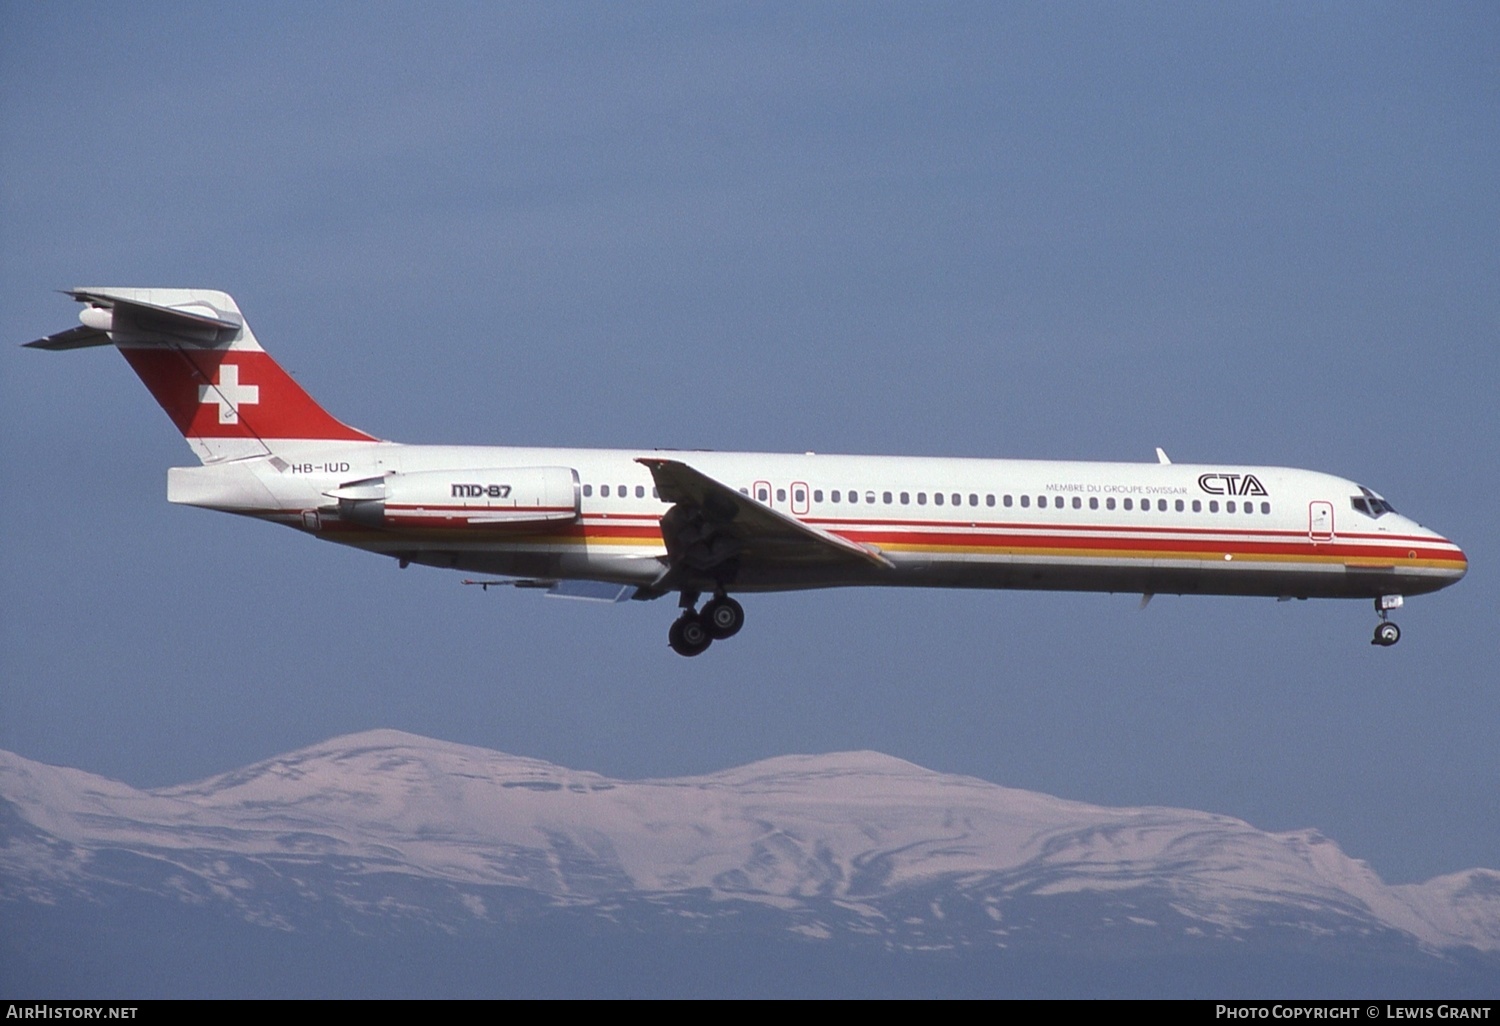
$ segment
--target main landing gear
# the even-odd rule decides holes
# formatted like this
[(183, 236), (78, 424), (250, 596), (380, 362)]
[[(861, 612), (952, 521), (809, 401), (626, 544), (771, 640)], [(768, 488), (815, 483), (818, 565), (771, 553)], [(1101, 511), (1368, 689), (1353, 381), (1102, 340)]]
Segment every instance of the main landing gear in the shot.
[(1394, 645), (1400, 640), (1401, 632), (1397, 624), (1388, 619), (1389, 610), (1402, 606), (1403, 599), (1402, 595), (1387, 595), (1375, 598), (1375, 607), (1382, 621), (1375, 628), (1371, 644), (1386, 647)]
[(674, 651), (683, 656), (696, 656), (706, 650), (714, 640), (724, 640), (738, 633), (743, 626), (745, 617), (743, 607), (735, 600), (722, 593), (718, 594), (699, 611), (695, 610), (698, 594), (693, 592), (684, 592), (681, 601), (682, 613), (669, 629), (669, 644)]

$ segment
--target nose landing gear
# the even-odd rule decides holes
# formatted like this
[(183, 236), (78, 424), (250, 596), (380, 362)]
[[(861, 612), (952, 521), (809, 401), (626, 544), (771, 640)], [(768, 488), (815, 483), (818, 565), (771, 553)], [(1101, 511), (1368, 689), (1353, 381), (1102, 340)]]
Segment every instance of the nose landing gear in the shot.
[(1389, 610), (1401, 607), (1403, 600), (1402, 595), (1387, 595), (1375, 598), (1375, 606), (1381, 620), (1375, 629), (1371, 644), (1386, 647), (1394, 645), (1400, 640), (1401, 632), (1399, 626), (1388, 619)]
[(677, 653), (687, 657), (696, 656), (706, 650), (714, 640), (724, 640), (738, 633), (743, 626), (745, 618), (744, 610), (740, 603), (720, 592), (699, 611), (694, 610), (698, 596), (697, 592), (683, 592), (681, 603), (682, 613), (669, 629), (669, 645)]

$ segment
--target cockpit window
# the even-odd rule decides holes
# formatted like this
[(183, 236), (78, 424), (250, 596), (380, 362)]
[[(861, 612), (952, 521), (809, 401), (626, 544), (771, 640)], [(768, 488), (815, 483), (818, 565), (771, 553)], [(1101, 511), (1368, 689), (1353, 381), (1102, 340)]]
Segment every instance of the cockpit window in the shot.
[(1387, 501), (1366, 487), (1360, 486), (1360, 495), (1351, 497), (1351, 505), (1355, 510), (1363, 513), (1372, 518), (1378, 518), (1387, 513), (1396, 513), (1394, 507)]

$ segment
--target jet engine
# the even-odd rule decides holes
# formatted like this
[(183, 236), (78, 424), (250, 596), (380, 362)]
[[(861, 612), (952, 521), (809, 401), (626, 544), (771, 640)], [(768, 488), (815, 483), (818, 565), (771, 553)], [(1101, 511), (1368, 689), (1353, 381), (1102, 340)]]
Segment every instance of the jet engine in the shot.
[(394, 473), (345, 483), (325, 494), (336, 500), (341, 519), (375, 528), (498, 528), (577, 520), (581, 509), (577, 471), (566, 467), (525, 467)]

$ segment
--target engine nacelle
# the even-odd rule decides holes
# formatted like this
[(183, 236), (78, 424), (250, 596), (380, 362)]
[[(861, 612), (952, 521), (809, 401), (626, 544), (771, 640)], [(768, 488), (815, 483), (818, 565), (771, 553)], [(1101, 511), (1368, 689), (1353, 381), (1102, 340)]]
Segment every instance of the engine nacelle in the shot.
[(349, 482), (326, 494), (337, 501), (340, 517), (355, 523), (380, 528), (447, 528), (498, 529), (579, 519), (580, 495), (577, 472), (568, 467), (527, 467), (397, 473)]

